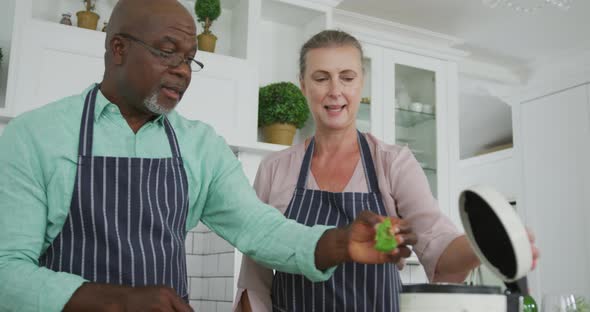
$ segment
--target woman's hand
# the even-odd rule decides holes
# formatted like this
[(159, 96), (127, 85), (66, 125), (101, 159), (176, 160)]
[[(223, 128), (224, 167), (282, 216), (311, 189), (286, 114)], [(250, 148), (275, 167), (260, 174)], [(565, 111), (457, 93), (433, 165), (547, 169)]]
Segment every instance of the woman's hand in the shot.
[(538, 259), (540, 255), (539, 249), (536, 247), (535, 242), (535, 237), (533, 232), (528, 228), (527, 227), (527, 232), (530, 244), (531, 244), (532, 253), (533, 257), (533, 261), (531, 270), (535, 269)]

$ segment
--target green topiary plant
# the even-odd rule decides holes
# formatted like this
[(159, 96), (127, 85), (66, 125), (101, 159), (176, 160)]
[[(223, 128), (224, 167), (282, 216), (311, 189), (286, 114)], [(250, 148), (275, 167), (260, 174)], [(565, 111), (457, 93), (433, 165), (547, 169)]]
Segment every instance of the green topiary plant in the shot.
[(94, 11), (95, 9), (95, 0), (83, 0), (82, 2), (85, 4), (86, 10), (87, 11)]
[(306, 99), (299, 88), (294, 84), (290, 82), (280, 82), (267, 85), (259, 89), (258, 127), (268, 126), (275, 123), (285, 123), (294, 125), (297, 128), (302, 128), (309, 116), (309, 110), (306, 103)]
[(213, 22), (219, 17), (221, 13), (220, 0), (197, 0), (195, 4), (195, 12), (197, 16), (198, 20), (203, 26), (205, 35), (210, 33), (210, 28)]

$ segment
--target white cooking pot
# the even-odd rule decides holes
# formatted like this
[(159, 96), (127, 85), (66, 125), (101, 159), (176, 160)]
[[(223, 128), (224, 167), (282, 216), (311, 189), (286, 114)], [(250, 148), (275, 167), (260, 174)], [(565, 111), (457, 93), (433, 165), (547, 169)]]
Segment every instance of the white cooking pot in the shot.
[(522, 311), (522, 296), (528, 293), (525, 275), (531, 270), (533, 261), (532, 252), (526, 229), (512, 206), (502, 195), (490, 187), (482, 186), (474, 186), (462, 191), (459, 200), (459, 207), (461, 219), (468, 239), (476, 254), (483, 265), (490, 269), (493, 273), (504, 281), (508, 287), (509, 293), (502, 294), (499, 287), (474, 286), (451, 284), (430, 284), (404, 285), (401, 300), (400, 308), (402, 312), (424, 312), (429, 311), (452, 312), (477, 312), (481, 311), (492, 312), (513, 312)]

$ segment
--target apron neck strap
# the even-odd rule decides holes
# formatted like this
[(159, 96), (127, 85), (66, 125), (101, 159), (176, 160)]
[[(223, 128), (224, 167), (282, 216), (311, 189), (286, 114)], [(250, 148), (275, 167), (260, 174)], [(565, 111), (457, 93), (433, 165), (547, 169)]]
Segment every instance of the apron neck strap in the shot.
[[(365, 137), (361, 132), (357, 130), (357, 137), (360, 149), (361, 160), (365, 174), (369, 193), (379, 192), (376, 172), (368, 143)], [(312, 158), (315, 145), (315, 137), (312, 138), (306, 150), (304, 158), (301, 166), (297, 184), (297, 189), (305, 189), (305, 185), (311, 166), (311, 158)]]
[[(95, 113), (95, 106), (97, 94), (101, 84), (96, 84), (91, 91), (86, 94), (81, 122), (79, 140), (79, 147), (78, 156), (89, 156), (92, 154), (94, 121)], [(167, 136), (173, 157), (181, 157), (180, 149), (176, 135), (167, 117), (164, 115), (164, 125)]]

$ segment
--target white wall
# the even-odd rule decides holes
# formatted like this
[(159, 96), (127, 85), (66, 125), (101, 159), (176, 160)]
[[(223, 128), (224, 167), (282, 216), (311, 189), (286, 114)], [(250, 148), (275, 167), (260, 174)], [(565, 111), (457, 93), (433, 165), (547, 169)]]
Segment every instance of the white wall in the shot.
[(523, 197), (527, 220), (536, 230), (537, 244), (542, 254), (538, 268), (531, 276), (533, 290), (540, 294), (549, 293), (576, 293), (590, 298), (590, 269), (588, 265), (590, 261), (590, 214), (588, 210), (590, 203), (590, 167), (587, 162), (590, 157), (590, 110), (589, 89), (587, 85), (582, 85), (551, 94), (517, 105), (515, 112), (518, 132), (517, 136), (522, 166)]
[(8, 122), (4, 121), (0, 120), (0, 134), (1, 136), (3, 132), (5, 127), (6, 127), (7, 123)]

